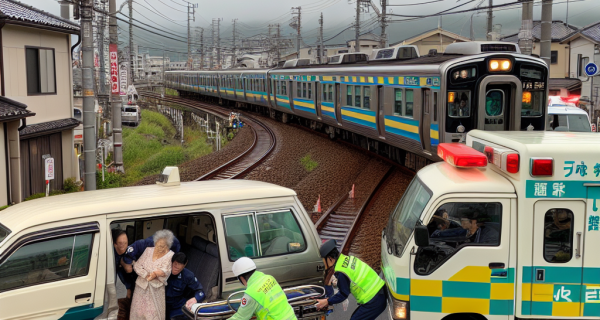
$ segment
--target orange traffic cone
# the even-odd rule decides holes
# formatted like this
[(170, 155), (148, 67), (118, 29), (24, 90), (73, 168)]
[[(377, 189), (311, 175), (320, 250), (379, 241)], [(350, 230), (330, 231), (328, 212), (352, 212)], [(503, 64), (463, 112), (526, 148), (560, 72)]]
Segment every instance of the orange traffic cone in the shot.
[(321, 213), (322, 212), (321, 207), (320, 199), (320, 195), (319, 195), (316, 205), (314, 207), (314, 211), (318, 213)]
[(349, 193), (349, 197), (350, 199), (354, 199), (355, 193), (355, 186), (353, 183), (352, 188), (352, 189)]

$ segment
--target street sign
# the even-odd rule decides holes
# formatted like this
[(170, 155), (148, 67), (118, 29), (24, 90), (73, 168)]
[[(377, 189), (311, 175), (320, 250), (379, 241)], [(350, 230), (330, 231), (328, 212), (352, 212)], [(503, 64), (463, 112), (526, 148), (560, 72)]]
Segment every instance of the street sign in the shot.
[(585, 65), (585, 72), (587, 76), (595, 76), (599, 71), (598, 67), (595, 63), (591, 62)]
[(52, 158), (47, 158), (44, 160), (45, 166), (45, 180), (52, 180), (55, 178), (54, 175), (55, 170), (54, 163), (54, 159)]
[(116, 94), (120, 93), (119, 88), (119, 79), (118, 58), (117, 45), (115, 44), (110, 44), (109, 46), (110, 58), (110, 62), (111, 68), (110, 66), (111, 80), (111, 92), (112, 94)]

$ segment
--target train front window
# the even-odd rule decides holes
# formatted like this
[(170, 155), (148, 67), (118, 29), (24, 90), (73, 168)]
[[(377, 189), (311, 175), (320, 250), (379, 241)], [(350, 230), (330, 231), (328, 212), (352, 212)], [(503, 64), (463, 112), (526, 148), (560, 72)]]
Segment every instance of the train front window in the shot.
[(504, 109), (504, 94), (502, 90), (489, 90), (486, 95), (486, 104), (485, 108), (487, 116), (491, 117), (502, 116)]
[(521, 116), (531, 116), (535, 117), (537, 116), (541, 116), (546, 105), (545, 92), (540, 90), (541, 91), (523, 91)]
[(470, 116), (471, 102), (470, 95), (470, 91), (467, 90), (457, 91), (448, 92), (448, 116), (456, 118), (467, 118)]

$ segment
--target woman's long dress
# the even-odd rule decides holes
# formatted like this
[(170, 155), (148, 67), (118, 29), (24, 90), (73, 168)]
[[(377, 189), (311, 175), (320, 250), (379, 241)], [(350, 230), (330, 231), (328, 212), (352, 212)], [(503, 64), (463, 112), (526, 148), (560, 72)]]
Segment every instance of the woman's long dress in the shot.
[[(155, 247), (149, 247), (144, 252), (140, 258), (135, 262), (133, 267), (138, 276), (131, 306), (130, 320), (164, 320), (166, 316), (165, 295), (165, 287), (167, 284), (167, 280), (171, 273), (172, 264), (171, 259), (174, 253), (170, 251), (162, 257), (152, 262)], [(155, 270), (160, 270), (164, 272), (165, 276), (155, 278), (149, 282), (145, 278)]]

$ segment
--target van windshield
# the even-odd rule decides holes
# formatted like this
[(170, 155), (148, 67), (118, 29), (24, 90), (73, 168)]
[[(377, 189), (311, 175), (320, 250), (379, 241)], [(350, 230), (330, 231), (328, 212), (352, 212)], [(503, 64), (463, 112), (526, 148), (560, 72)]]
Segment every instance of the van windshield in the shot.
[(9, 235), (11, 231), (7, 228), (1, 224), (0, 225), (0, 243)]
[(416, 177), (411, 183), (397, 206), (390, 217), (386, 231), (386, 238), (389, 246), (393, 248), (392, 252), (397, 256), (401, 255), (402, 250), (420, 219), (422, 213), (425, 207), (431, 198), (432, 192)]
[(587, 115), (583, 114), (556, 114), (552, 115), (549, 115), (549, 121), (547, 127), (547, 131), (559, 131), (582, 132), (591, 132), (591, 126), (589, 121)]

